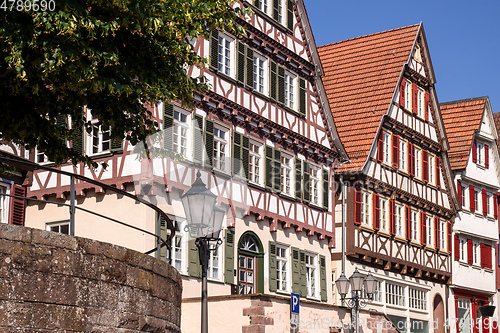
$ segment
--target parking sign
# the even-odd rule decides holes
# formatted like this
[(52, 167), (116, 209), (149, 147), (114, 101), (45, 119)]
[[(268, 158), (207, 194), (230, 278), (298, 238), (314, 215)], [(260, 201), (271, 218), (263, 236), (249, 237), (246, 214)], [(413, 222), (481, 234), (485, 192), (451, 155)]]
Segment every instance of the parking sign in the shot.
[(295, 313), (299, 314), (299, 294), (296, 294), (292, 293), (291, 296), (291, 313)]

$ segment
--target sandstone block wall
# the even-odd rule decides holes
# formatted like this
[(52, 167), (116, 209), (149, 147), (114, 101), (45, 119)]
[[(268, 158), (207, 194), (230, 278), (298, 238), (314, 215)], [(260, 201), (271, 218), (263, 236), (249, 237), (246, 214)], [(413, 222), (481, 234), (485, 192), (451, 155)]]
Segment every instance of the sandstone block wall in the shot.
[(181, 306), (181, 295), (182, 289), (180, 275), (175, 269), (166, 263), (144, 254), (124, 248), (83, 238), (69, 236), (37, 229), (1, 224), (0, 229), (0, 332), (6, 333), (39, 332), (120, 332), (124, 333), (143, 332), (180, 332)]

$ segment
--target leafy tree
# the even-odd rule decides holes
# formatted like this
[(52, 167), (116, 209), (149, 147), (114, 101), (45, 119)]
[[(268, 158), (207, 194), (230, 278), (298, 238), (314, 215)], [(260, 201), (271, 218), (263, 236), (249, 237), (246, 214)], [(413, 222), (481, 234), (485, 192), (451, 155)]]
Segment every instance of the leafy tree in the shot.
[[(159, 129), (145, 105), (160, 101), (178, 100), (188, 107), (193, 105), (193, 91), (205, 91), (209, 84), (202, 78), (188, 77), (185, 70), (188, 66), (205, 67), (206, 60), (195, 53), (188, 40), (200, 37), (208, 38), (210, 29), (221, 28), (241, 36), (245, 32), (236, 22), (236, 18), (251, 13), (246, 9), (233, 6), (236, 0), (55, 0), (55, 11), (30, 10), (18, 11), (16, 7), (7, 10), (0, 22), (0, 139), (14, 142), (30, 149), (36, 147), (47, 155), (50, 160), (58, 164), (70, 161), (75, 164), (80, 161), (95, 166), (91, 159), (65, 143), (75, 141), (84, 126), (90, 132), (90, 122), (82, 116), (83, 107), (87, 104), (103, 126), (111, 126), (113, 138), (125, 138), (134, 145)], [(60, 125), (61, 116), (70, 116), (72, 129)]]

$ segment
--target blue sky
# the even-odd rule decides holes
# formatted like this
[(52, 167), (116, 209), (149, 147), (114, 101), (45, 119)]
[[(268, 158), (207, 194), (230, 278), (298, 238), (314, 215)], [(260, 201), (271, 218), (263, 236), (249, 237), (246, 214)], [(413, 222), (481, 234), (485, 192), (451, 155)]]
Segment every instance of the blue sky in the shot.
[(474, 97), (490, 96), (493, 112), (500, 112), (500, 0), (480, 0), (474, 1), (452, 0), (423, 0), (416, 2), (408, 1), (376, 0), (304, 0), (315, 38), (318, 46), (360, 36), (423, 22), (425, 32), (437, 81), (436, 86), (439, 103)]

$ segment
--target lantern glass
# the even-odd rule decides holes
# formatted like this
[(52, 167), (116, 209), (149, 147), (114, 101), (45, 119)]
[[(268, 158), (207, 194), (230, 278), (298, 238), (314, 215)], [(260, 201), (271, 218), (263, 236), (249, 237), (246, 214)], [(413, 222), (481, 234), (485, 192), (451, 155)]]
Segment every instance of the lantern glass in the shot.
[(352, 289), (354, 292), (358, 292), (362, 290), (363, 283), (364, 279), (364, 275), (360, 274), (356, 267), (354, 274), (353, 273), (349, 279), (351, 284)]
[(344, 273), (341, 274), (341, 275), (335, 282), (337, 289), (342, 298), (344, 298), (347, 293), (349, 292), (350, 282), (346, 277)]
[(364, 280), (364, 283), (365, 291), (368, 295), (372, 295), (375, 291), (377, 280), (373, 277), (372, 273), (368, 274)]
[(216, 204), (213, 209), (211, 223), (211, 231), (209, 235), (209, 237), (216, 239), (220, 238), (220, 231), (222, 230), (222, 226), (224, 218), (226, 211), (218, 206)]

